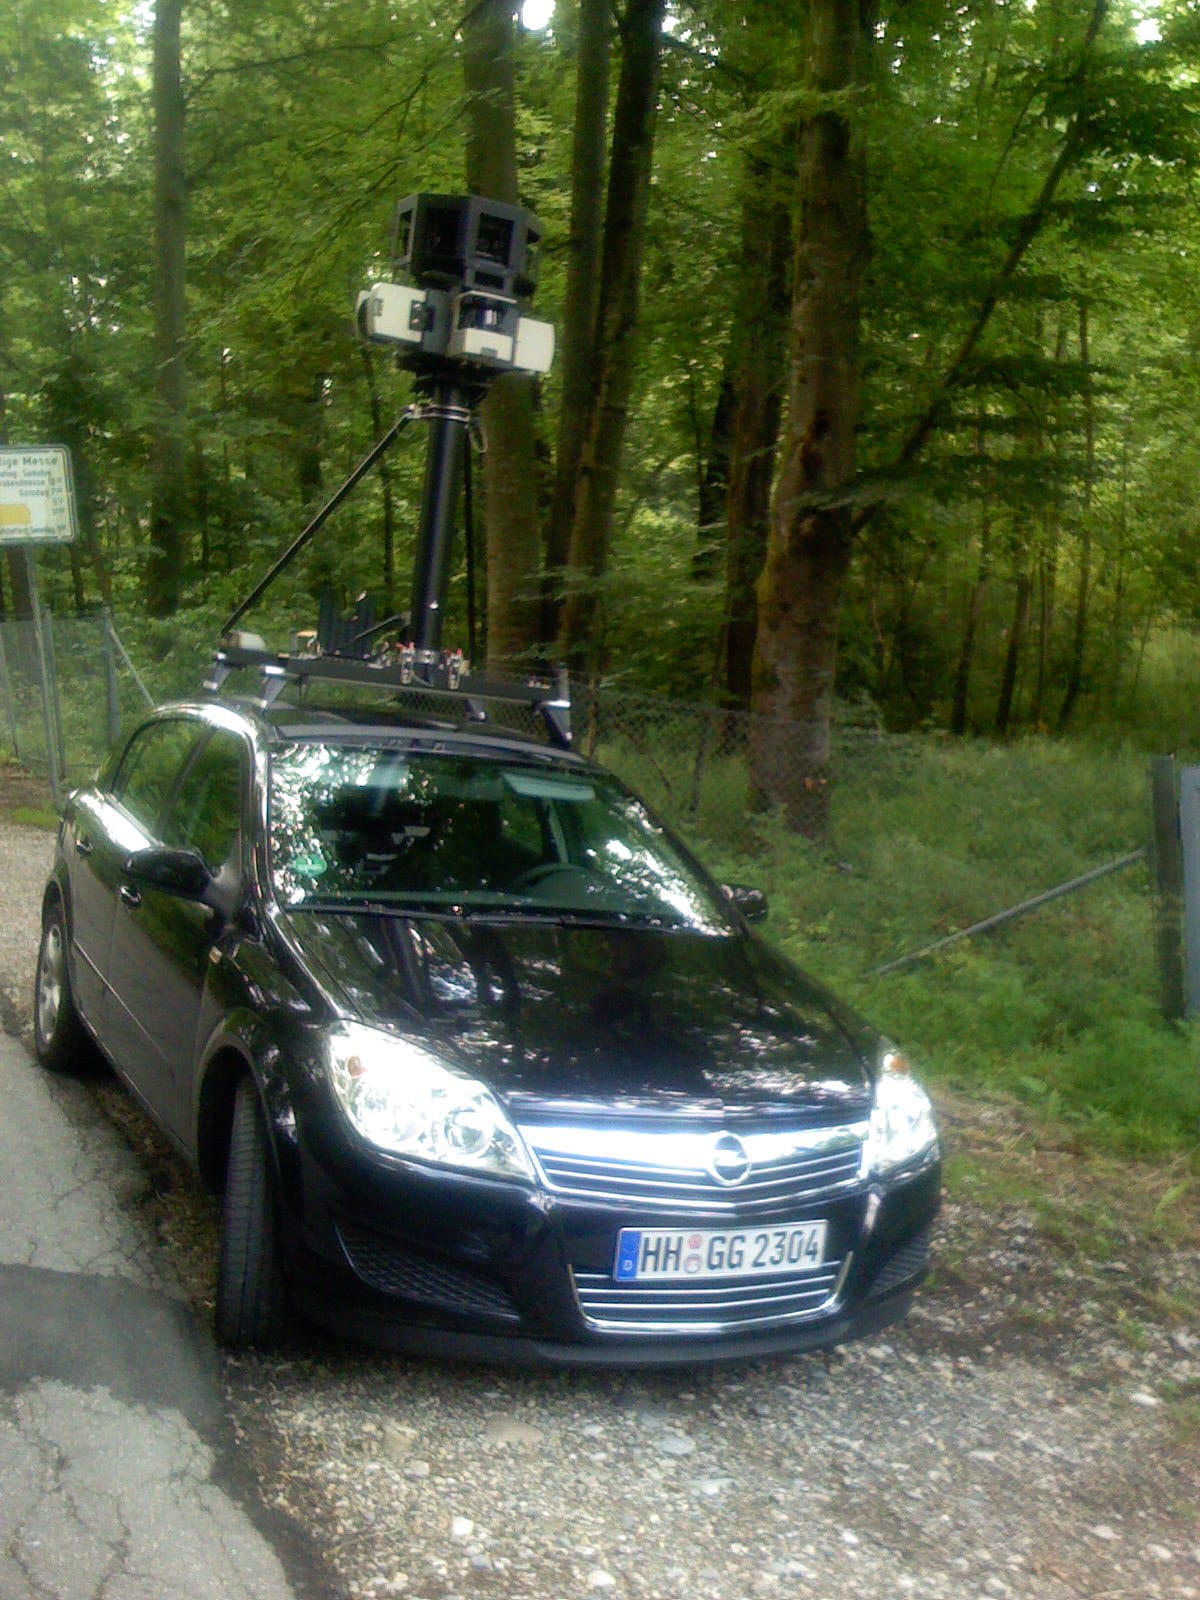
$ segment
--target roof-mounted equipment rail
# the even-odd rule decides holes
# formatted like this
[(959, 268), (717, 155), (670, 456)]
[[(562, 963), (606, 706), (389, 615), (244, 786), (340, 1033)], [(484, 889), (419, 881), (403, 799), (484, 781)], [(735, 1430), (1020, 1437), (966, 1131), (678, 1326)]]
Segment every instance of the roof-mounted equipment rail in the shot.
[(303, 694), (316, 685), (346, 687), (386, 694), (402, 705), (407, 698), (431, 696), (444, 699), (447, 708), (463, 711), (468, 722), (489, 722), (488, 704), (525, 706), (541, 720), (552, 743), (567, 750), (572, 744), (569, 686), (565, 668), (546, 678), (535, 675), (525, 679), (496, 678), (472, 672), (460, 651), (444, 651), (435, 663), (418, 663), (413, 645), (394, 646), (380, 655), (367, 658), (303, 652), (275, 653), (255, 636), (235, 633), (217, 649), (203, 690), (212, 696), (221, 693), (232, 672), (246, 670), (259, 674), (258, 704), (265, 710), (290, 683)]

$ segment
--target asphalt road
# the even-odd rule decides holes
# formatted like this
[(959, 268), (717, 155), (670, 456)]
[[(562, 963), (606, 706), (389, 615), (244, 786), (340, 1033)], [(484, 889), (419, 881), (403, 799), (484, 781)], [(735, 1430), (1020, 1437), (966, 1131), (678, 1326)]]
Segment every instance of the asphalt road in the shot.
[(145, 1180), (139, 1161), (97, 1113), (83, 1085), (42, 1075), (19, 1042), (0, 1033), (0, 1542), (0, 1598), (19, 1600), (292, 1600), (294, 1592), (271, 1540), (247, 1513), (258, 1509), (253, 1486), (239, 1479), (216, 1383), (215, 1353), (189, 1306), (179, 1296), (167, 1258), (128, 1202)]

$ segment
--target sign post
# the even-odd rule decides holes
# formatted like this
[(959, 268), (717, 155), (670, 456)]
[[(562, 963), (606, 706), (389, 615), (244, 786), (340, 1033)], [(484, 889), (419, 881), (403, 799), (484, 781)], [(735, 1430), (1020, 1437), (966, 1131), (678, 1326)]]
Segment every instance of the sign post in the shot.
[(25, 554), (41, 684), (50, 785), (56, 807), (61, 805), (63, 768), (61, 727), (56, 700), (52, 693), (46, 635), (46, 620), (38, 593), (34, 553), (36, 545), (73, 543), (78, 531), (75, 491), (69, 450), (62, 446), (0, 447), (0, 546), (20, 546)]

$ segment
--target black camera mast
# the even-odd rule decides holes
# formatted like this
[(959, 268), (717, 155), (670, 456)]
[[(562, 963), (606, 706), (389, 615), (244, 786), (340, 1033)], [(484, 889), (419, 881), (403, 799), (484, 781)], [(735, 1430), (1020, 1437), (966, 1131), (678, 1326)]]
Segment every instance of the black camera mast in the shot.
[[(472, 672), (461, 652), (442, 649), (442, 629), (459, 486), (463, 481), (469, 433), (490, 383), (504, 371), (538, 375), (549, 370), (554, 352), (554, 327), (521, 315), (520, 306), (536, 289), (541, 228), (526, 209), (474, 196), (416, 194), (399, 201), (393, 234), (392, 279), (377, 283), (358, 297), (358, 330), (369, 342), (395, 346), (400, 363), (414, 373), (417, 396), (229, 617), (205, 689), (215, 694), (233, 670), (246, 667), (262, 672), (262, 701), (269, 704), (288, 681), (304, 687), (314, 681), (462, 696), (472, 720), (486, 720), (486, 701), (525, 702), (540, 712), (555, 742), (570, 745), (570, 713), (565, 671), (546, 679), (492, 681)], [(315, 535), (411, 422), (419, 420), (429, 427), (410, 612), (376, 624), (372, 605), (361, 600), (351, 623), (345, 622), (332, 604), (323, 603), (316, 634), (306, 636), (309, 648), (287, 654), (271, 653), (257, 636), (239, 633), (236, 625)], [(402, 642), (374, 649), (371, 641), (393, 625), (402, 625)]]

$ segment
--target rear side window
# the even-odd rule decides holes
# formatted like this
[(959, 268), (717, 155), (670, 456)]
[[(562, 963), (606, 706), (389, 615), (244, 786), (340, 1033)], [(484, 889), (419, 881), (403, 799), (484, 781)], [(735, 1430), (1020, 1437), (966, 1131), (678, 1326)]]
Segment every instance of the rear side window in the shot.
[(162, 813), (184, 760), (204, 730), (192, 721), (181, 718), (168, 718), (151, 724), (135, 734), (120, 763), (113, 783), (112, 794), (147, 833), (152, 833)]

